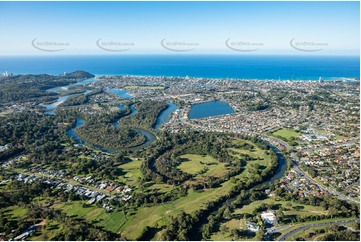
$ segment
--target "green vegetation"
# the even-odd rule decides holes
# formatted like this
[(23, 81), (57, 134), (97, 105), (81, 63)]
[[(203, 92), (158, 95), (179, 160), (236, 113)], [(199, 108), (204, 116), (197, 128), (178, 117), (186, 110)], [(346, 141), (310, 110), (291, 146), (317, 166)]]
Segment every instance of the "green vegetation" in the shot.
[(219, 162), (215, 159), (212, 157), (208, 155), (204, 156), (192, 154), (187, 154), (180, 156), (182, 160), (181, 164), (177, 167), (187, 173), (189, 173), (193, 175), (198, 175), (196, 174), (207, 176), (221, 177), (222, 176), (227, 172), (224, 164)]
[[(54, 203), (54, 199), (60, 191), (53, 190), (47, 185), (43, 183), (37, 182), (30, 184), (24, 184), (17, 182), (12, 182), (0, 191), (0, 206), (6, 208), (0, 209), (0, 231), (4, 231), (5, 238), (10, 239), (20, 234), (32, 225), (38, 226), (34, 235), (34, 239), (39, 238), (58, 240), (115, 240), (118, 236), (111, 232), (106, 232), (90, 223), (87, 223), (83, 220), (74, 218), (67, 216), (59, 210), (50, 207), (51, 203)], [(114, 229), (115, 222), (119, 217), (106, 217), (99, 217), (104, 220), (99, 221), (107, 221), (102, 225)], [(84, 212), (75, 208), (71, 208), (79, 212)], [(40, 197), (47, 198), (38, 200)], [(113, 220), (114, 224), (108, 222)]]
[[(79, 72), (57, 77), (42, 75), (7, 78), (0, 78), (0, 84), (9, 94), (0, 89), (0, 100), (6, 101), (1, 107), (4, 112), (0, 119), (0, 164), (0, 239), (12, 239), (26, 230), (32, 225), (36, 225), (36, 231), (27, 240), (144, 240), (254, 240), (275, 239), (278, 234), (271, 238), (265, 237), (265, 225), (260, 216), (261, 212), (270, 209), (275, 211), (280, 226), (293, 224), (290, 230), (302, 225), (330, 220), (334, 221), (359, 216), (359, 206), (322, 194), (290, 192), (288, 187), (281, 186), (282, 182), (269, 182), (278, 168), (278, 157), (269, 145), (255, 136), (237, 134), (196, 131), (185, 130), (176, 122), (172, 123), (170, 130), (186, 132), (157, 131), (157, 138), (148, 148), (136, 150), (128, 148), (145, 142), (145, 137), (131, 129), (152, 130), (158, 116), (166, 107), (166, 103), (142, 98), (126, 100), (102, 92), (107, 84), (107, 79), (90, 93), (84, 94), (88, 87), (76, 85), (55, 93), (45, 91), (48, 87), (68, 85), (88, 76), (84, 73)], [(272, 107), (271, 111), (292, 108), (300, 111), (303, 117), (327, 108), (334, 109), (336, 101), (326, 90), (321, 97), (305, 92), (294, 96), (281, 89), (254, 91), (250, 88), (250, 92), (224, 92), (226, 100), (231, 99), (235, 106), (244, 103), (243, 110), (252, 115), (259, 115), (261, 121), (268, 112), (257, 112)], [(311, 230), (293, 235), (292, 239), (358, 239), (357, 225), (352, 233), (341, 228), (331, 229), (324, 227), (324, 231)], [(295, 147), (304, 143), (297, 144), (300, 132), (290, 129), (281, 129), (271, 134)], [(43, 115), (43, 108), (38, 106), (39, 102), (48, 103), (62, 95), (72, 95), (57, 108), (54, 115)], [(338, 134), (347, 136), (349, 129), (355, 137), (359, 110), (349, 105), (346, 110), (353, 118)], [(68, 137), (66, 131), (75, 126), (77, 119), (85, 120), (84, 125), (78, 128), (77, 132), (87, 143), (83, 145), (76, 144), (76, 140)], [(160, 92), (167, 87), (131, 84), (133, 77), (126, 78), (126, 89), (151, 89), (148, 94)], [(246, 220), (262, 228), (256, 233), (247, 231)], [(351, 144), (351, 149), (343, 153), (352, 157), (357, 155), (357, 144)], [(183, 107), (188, 106), (185, 97), (174, 102)], [(252, 133), (259, 127), (251, 122), (247, 129)], [(315, 127), (333, 128), (320, 121)], [(316, 170), (305, 168), (310, 175), (318, 175)], [(329, 100), (333, 102), (329, 108), (323, 102)], [(272, 197), (267, 197), (266, 189), (270, 189)], [(109, 149), (113, 152), (103, 152), (101, 147)], [(196, 90), (208, 90), (205, 85)], [(241, 124), (243, 120), (235, 120), (235, 124)], [(125, 110), (117, 107), (121, 102)], [(306, 95), (307, 101), (299, 103)], [(30, 110), (22, 111), (29, 104)], [(304, 124), (299, 130), (308, 129)], [(332, 115), (328, 119), (337, 121)], [(276, 103), (286, 103), (284, 107)], [(202, 119), (194, 124), (202, 124)], [(202, 96), (206, 91), (197, 93)], [(19, 94), (14, 92), (19, 87)], [(347, 115), (341, 108), (342, 115)]]
[(70, 97), (65, 101), (58, 106), (60, 107), (75, 106), (79, 105), (83, 105), (89, 102), (89, 97), (95, 95), (99, 94), (103, 92), (103, 90), (94, 90), (91, 92), (87, 94), (82, 93), (85, 90), (81, 90), (83, 91), (80, 94), (68, 96)]
[(290, 141), (293, 137), (293, 139), (298, 137), (300, 134), (300, 133), (290, 129), (285, 128), (280, 130), (279, 130), (275, 132), (273, 132), (273, 135), (276, 137), (282, 137), (282, 139), (287, 139), (285, 140)]
[(81, 71), (77, 71), (66, 75), (56, 76), (48, 75), (44, 74), (40, 75), (20, 75), (10, 76), (5, 78), (1, 78), (0, 83), (0, 102), (4, 103), (13, 101), (48, 101), (56, 98), (58, 94), (51, 92), (44, 91), (47, 89), (54, 87), (63, 86), (94, 77), (95, 76), (85, 72)]
[(269, 155), (263, 150), (259, 147), (255, 145), (250, 141), (246, 140), (237, 139), (232, 141), (233, 147), (228, 149), (230, 152), (230, 154), (240, 159), (244, 159), (250, 163), (257, 163), (260, 165), (267, 165), (271, 160)]
[(83, 139), (87, 141), (88, 143), (100, 146), (110, 150), (124, 150), (127, 148), (143, 144), (146, 140), (145, 136), (131, 129), (131, 127), (127, 127), (123, 125), (116, 127), (113, 123), (118, 121), (119, 119), (123, 120), (123, 119), (127, 118), (131, 111), (129, 106), (126, 107), (126, 110), (120, 110), (117, 108), (109, 108), (108, 106), (98, 105), (98, 109), (103, 110), (110, 110), (108, 111), (102, 112), (95, 116), (93, 115), (84, 115), (77, 111), (73, 112), (67, 111), (61, 111), (57, 112), (57, 116), (62, 117), (68, 115), (68, 116), (79, 117), (79, 116), (85, 119), (85, 124), (80, 127), (76, 128), (76, 133)]
[[(146, 137), (142, 134), (131, 129), (138, 128), (147, 130), (151, 130), (155, 122), (158, 115), (166, 106), (163, 102), (145, 101), (134, 105), (137, 111), (136, 115), (130, 115), (130, 110), (129, 105), (125, 111), (123, 111), (116, 109), (111, 113), (108, 112), (101, 116), (92, 117), (90, 116), (85, 116), (86, 121), (84, 125), (80, 127), (78, 127), (76, 131), (81, 138), (92, 144), (99, 145), (107, 149), (114, 150), (122, 150), (143, 144), (146, 140)], [(115, 122), (120, 119), (118, 128), (112, 123)]]
[(151, 130), (156, 121), (157, 118), (160, 112), (164, 110), (167, 106), (166, 103), (155, 101), (145, 100), (147, 101), (139, 102), (141, 103), (136, 103), (134, 106), (137, 111), (138, 112), (134, 115), (130, 115), (121, 119), (119, 123), (121, 127), (136, 128), (148, 130)]
[(139, 145), (145, 142), (145, 136), (139, 133), (129, 129), (121, 127), (120, 128), (116, 127), (112, 124), (96, 123), (90, 123), (86, 122), (84, 126), (78, 127), (76, 131), (80, 137), (81, 137), (91, 144), (96, 144), (111, 150), (119, 150)]
[(301, 135), (301, 133), (290, 129), (284, 128), (271, 133), (271, 135), (282, 140), (286, 142), (290, 145), (292, 146), (296, 146), (299, 144), (296, 142), (297, 138)]
[(142, 159), (135, 159), (131, 161), (121, 165), (119, 167), (122, 171), (124, 174), (124, 175), (119, 177), (119, 180), (125, 184), (127, 184), (133, 186), (134, 186), (138, 184), (138, 180), (142, 177), (142, 174), (140, 170), (141, 165), (143, 161)]
[(55, 240), (56, 236), (59, 235), (64, 228), (64, 226), (60, 223), (54, 220), (44, 220), (40, 230), (36, 231), (34, 235), (29, 238), (29, 240), (34, 241), (40, 241)]
[(75, 201), (73, 202), (68, 202), (54, 205), (54, 208), (60, 209), (64, 212), (69, 216), (75, 216), (84, 220), (97, 226), (103, 227), (105, 230), (110, 231), (116, 233), (125, 221), (126, 219), (125, 215), (123, 211), (116, 211), (109, 213), (103, 208), (100, 208), (95, 205), (87, 206), (84, 207), (84, 201)]
[[(27, 213), (27, 209), (22, 207), (16, 206), (10, 206), (3, 210), (5, 210), (6, 210), (11, 217), (22, 217)], [(4, 211), (2, 211), (4, 212), (6, 211)]]
[[(64, 130), (59, 129), (56, 119), (52, 116), (30, 112), (22, 112), (10, 116), (0, 117), (0, 145), (10, 144), (11, 148), (6, 152), (0, 154), (0, 161), (15, 155), (18, 155), (24, 151), (26, 151), (28, 155), (28, 160), (23, 165), (35, 163), (40, 160), (45, 163), (52, 161), (55, 162), (60, 159), (59, 153), (60, 155), (62, 148), (61, 143), (70, 142)], [(67, 117), (62, 120), (71, 124), (71, 117)]]
[[(189, 229), (182, 229), (180, 224), (178, 224), (169, 217), (180, 216), (187, 221), (187, 216), (179, 215), (183, 212), (191, 215), (190, 223), (195, 223), (208, 214), (217, 203), (225, 202), (226, 198), (233, 194), (238, 193), (242, 188), (251, 187), (253, 183), (261, 182), (263, 177), (267, 177), (274, 168), (274, 161), (278, 162), (264, 144), (256, 142), (246, 142), (239, 138), (232, 138), (219, 134), (215, 137), (210, 134), (194, 136), (193, 134), (183, 135), (175, 140), (179, 143), (185, 144), (181, 146), (177, 145), (173, 148), (167, 147), (167, 150), (172, 149), (172, 152), (166, 152), (159, 156), (159, 153), (153, 154), (156, 157), (161, 157), (162, 165), (156, 160), (152, 169), (156, 169), (158, 175), (149, 176), (149, 171), (142, 166), (143, 172), (148, 179), (152, 176), (152, 180), (159, 181), (159, 174), (167, 175), (168, 183), (179, 182), (178, 177), (181, 173), (173, 169), (174, 173), (163, 173), (163, 169), (171, 163), (162, 163), (172, 161), (180, 167), (185, 158), (192, 159), (200, 163), (202, 159), (206, 160), (212, 157), (214, 162), (221, 158), (217, 163), (228, 167), (229, 169), (227, 174), (220, 178), (207, 180), (199, 180), (199, 184), (190, 183), (186, 178), (183, 183), (194, 189), (188, 189), (187, 194), (181, 197), (169, 204), (165, 205), (154, 206), (150, 208), (143, 208), (133, 217), (128, 217), (128, 221), (121, 230), (127, 239), (137, 239), (147, 234), (148, 238), (155, 236), (159, 239), (181, 239), (186, 237), (190, 233)], [(250, 163), (244, 168), (246, 161), (241, 159), (237, 163), (236, 157), (230, 154), (232, 146), (242, 151), (241, 144), (259, 154), (259, 157), (246, 156)], [(143, 223), (151, 228), (145, 231), (138, 225)], [(188, 169), (188, 174), (197, 171), (188, 166)], [(182, 233), (174, 234), (170, 231), (176, 231), (181, 228)], [(172, 140), (160, 140), (160, 142), (169, 142)], [(192, 142), (188, 145), (187, 140), (191, 138)], [(217, 139), (218, 142), (209, 142), (213, 139)], [(156, 232), (151, 236), (149, 235), (150, 231)], [(152, 162), (152, 157), (149, 158), (148, 162)], [(164, 147), (159, 144), (156, 147)], [(260, 147), (267, 149), (262, 151)], [(258, 161), (265, 165), (259, 165)], [(153, 148), (160, 153), (157, 148)], [(148, 163), (151, 168), (152, 163)], [(227, 178), (232, 176), (232, 180)]]
[(328, 226), (317, 226), (317, 224), (328, 222), (334, 222), (353, 219), (354, 218), (338, 218), (336, 219), (328, 219), (316, 221), (307, 222), (299, 224), (292, 224), (291, 227), (285, 230), (282, 230), (278, 237), (297, 228), (310, 224), (314, 225), (313, 227), (297, 232), (285, 239), (290, 240), (302, 241), (306, 240), (331, 241), (340, 240), (347, 241), (349, 240), (354, 241), (358, 240), (359, 236), (360, 236), (359, 231), (359, 227), (360, 229), (359, 223), (347, 223), (346, 226), (352, 229), (347, 231), (345, 225), (336, 225), (336, 224)]
[(217, 200), (223, 196), (229, 193), (233, 185), (231, 182), (224, 182), (219, 188), (211, 189), (207, 189), (202, 192), (193, 191), (189, 191), (187, 195), (178, 199), (171, 203), (156, 206), (148, 207), (140, 207), (136, 214), (129, 217), (127, 217), (127, 221), (122, 228), (121, 232), (127, 239), (131, 240), (135, 240), (140, 237), (142, 233), (145, 226), (156, 227), (161, 227), (166, 226), (169, 222), (169, 216), (174, 216), (178, 214), (182, 211), (190, 214), (202, 209), (206, 208), (208, 203), (212, 202)]
[(283, 214), (287, 216), (291, 216), (295, 215), (303, 217), (311, 215), (327, 215), (328, 211), (327, 210), (323, 210), (318, 206), (307, 205), (294, 202), (290, 201), (285, 201), (277, 200), (274, 198), (269, 198), (262, 200), (258, 200), (246, 205), (241, 208), (234, 211), (235, 214), (240, 214), (249, 213), (254, 211), (261, 206), (265, 206), (267, 207), (269, 206), (277, 208), (282, 208)]
[(324, 236), (325, 230), (328, 226), (322, 226), (320, 227), (308, 229), (298, 232), (287, 238), (287, 240), (299, 241), (300, 240), (311, 240), (309, 241), (318, 240)]

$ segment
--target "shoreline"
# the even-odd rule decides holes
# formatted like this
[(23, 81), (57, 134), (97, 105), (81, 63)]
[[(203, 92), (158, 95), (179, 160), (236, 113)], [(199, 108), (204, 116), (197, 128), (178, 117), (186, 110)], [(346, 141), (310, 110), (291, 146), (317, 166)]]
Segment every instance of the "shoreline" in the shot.
[[(213, 77), (200, 77), (180, 76), (158, 75), (139, 75), (119, 73), (120, 74), (92, 74), (95, 75), (95, 80), (101, 80), (102, 78), (117, 77), (126, 77), (149, 78), (171, 78), (190, 79), (195, 80), (193, 79), (202, 80), (213, 80), (217, 81), (221, 80), (230, 81), (261, 81), (268, 82), (266, 81), (279, 82), (318, 82), (321, 80), (312, 78), (308, 79), (307, 78), (297, 79), (281, 79), (259, 78), (245, 78)], [(361, 82), (355, 77), (322, 77), (324, 82), (348, 82), (346, 81), (355, 82)]]

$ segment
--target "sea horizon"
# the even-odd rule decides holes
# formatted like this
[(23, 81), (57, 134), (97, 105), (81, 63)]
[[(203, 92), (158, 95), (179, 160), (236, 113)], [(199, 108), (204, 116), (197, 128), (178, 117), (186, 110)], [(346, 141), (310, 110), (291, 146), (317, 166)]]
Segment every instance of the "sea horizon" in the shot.
[(0, 73), (6, 72), (17, 74), (48, 74), (57, 75), (78, 70), (83, 70), (96, 75), (119, 75), (142, 76), (188, 77), (195, 78), (218, 78), (264, 80), (317, 80), (321, 77), (325, 80), (352, 79), (360, 77), (360, 57), (356, 55), (329, 55), (325, 56), (319, 55), (235, 55), (229, 54), (169, 55), (160, 54), (144, 55), (140, 54), (135, 55), (52, 55), (42, 56), (38, 55), (34, 56), (0, 56)]

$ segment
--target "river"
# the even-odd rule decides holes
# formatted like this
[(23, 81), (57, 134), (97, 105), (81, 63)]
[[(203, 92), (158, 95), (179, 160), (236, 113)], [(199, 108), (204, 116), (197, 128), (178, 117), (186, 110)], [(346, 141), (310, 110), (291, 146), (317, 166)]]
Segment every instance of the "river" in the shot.
[[(66, 95), (58, 98), (54, 103), (48, 104), (40, 104), (40, 106), (42, 106), (46, 108), (46, 109), (45, 113), (49, 115), (55, 115), (55, 114), (54, 110), (62, 103), (66, 101), (71, 95)], [(66, 91), (72, 86), (84, 85), (88, 83), (95, 82), (96, 80), (95, 78), (91, 78), (82, 81), (65, 86), (60, 87), (56, 87), (48, 89), (45, 91), (51, 92), (55, 92), (59, 93), (61, 91)], [(84, 95), (86, 95), (93, 91), (89, 90), (86, 90), (84, 93)]]
[[(140, 133), (146, 137), (146, 142), (140, 145), (130, 148), (132, 151), (142, 149), (148, 146), (157, 139), (152, 133), (147, 131), (139, 129), (131, 129), (139, 133)], [(59, 97), (55, 102), (49, 104), (39, 104), (46, 109), (45, 113), (49, 115), (55, 115), (54, 111), (59, 105), (67, 100), (71, 95), (67, 95)], [(75, 126), (66, 132), (68, 136), (74, 138), (78, 144), (85, 144), (86, 142), (78, 136), (75, 129), (83, 125), (85, 121), (79, 118), (77, 118)], [(60, 92), (69, 90), (69, 87), (79, 85), (85, 85), (91, 82), (95, 82), (96, 80), (95, 78), (91, 78), (66, 86), (58, 87), (47, 89), (46, 91), (59, 93)], [(127, 94), (127, 90), (123, 90), (113, 89), (107, 88), (107, 92), (108, 91), (119, 96), (123, 98), (130, 99), (134, 97)], [(112, 150), (107, 149), (99, 145), (92, 144), (92, 146), (103, 151), (108, 152), (112, 152)], [(132, 104), (130, 107), (131, 113), (128, 115), (136, 115), (137, 111)], [(126, 107), (122, 104), (118, 106), (122, 111)], [(119, 128), (119, 120), (112, 124)], [(91, 90), (87, 90), (83, 93), (85, 95), (91, 92)]]
[(279, 162), (277, 169), (274, 175), (273, 176), (257, 186), (258, 187), (260, 187), (266, 185), (273, 184), (275, 180), (280, 180), (284, 175), (287, 170), (287, 162), (283, 155), (282, 156), (282, 152), (276, 147), (267, 142), (263, 141), (265, 143), (271, 147), (271, 148), (276, 154), (278, 158), (278, 162)]
[[(277, 154), (279, 164), (275, 173), (272, 177), (261, 183), (255, 186), (255, 188), (259, 188), (265, 185), (269, 185), (283, 177), (287, 169), (287, 162), (278, 148), (266, 142), (270, 146), (273, 151)], [(203, 224), (207, 222), (206, 218), (211, 214), (215, 214), (219, 208), (225, 205), (230, 203), (235, 200), (238, 194), (222, 202), (214, 207), (211, 212), (207, 213), (195, 229), (197, 232), (192, 236), (192, 240), (201, 240), (201, 229)], [(179, 108), (171, 103), (167, 103), (167, 108), (160, 113), (153, 127), (154, 129), (159, 130), (159, 129), (163, 123), (167, 122), (172, 112)], [(133, 129), (133, 130), (142, 134), (146, 137), (146, 142), (140, 145), (129, 148), (134, 151), (145, 148), (155, 141), (156, 137), (151, 133), (147, 131), (139, 129)], [(85, 124), (84, 123), (84, 120), (77, 118), (76, 125), (71, 129), (67, 131), (67, 135), (75, 139), (78, 144), (85, 144), (86, 142), (79, 137), (76, 133), (75, 129)], [(46, 112), (51, 112), (55, 115), (53, 111), (58, 105), (66, 100), (70, 95), (61, 97), (54, 103), (45, 106), (47, 110)], [(111, 93), (118, 95), (124, 98), (130, 99), (134, 98), (128, 94), (125, 90), (107, 89)], [(134, 107), (134, 105), (130, 105), (130, 109), (131, 113), (127, 115), (134, 115), (138, 112)], [(94, 147), (107, 152), (113, 152), (98, 145), (91, 145)], [(225, 105), (222, 103), (216, 103), (208, 103), (205, 105), (215, 105)], [(119, 127), (119, 120), (113, 123), (114, 126)], [(231, 108), (222, 112), (234, 112), (232, 108), (228, 107)], [(121, 104), (119, 107), (121, 110), (125, 110), (125, 106)], [(66, 91), (67, 87), (60, 87), (62, 89)], [(83, 83), (90, 83), (86, 79)], [(52, 88), (52, 91), (60, 90)], [(192, 118), (201, 118), (200, 116), (194, 117)], [(207, 110), (211, 110), (211, 108), (207, 108)], [(204, 111), (201, 116), (205, 114)], [(81, 85), (79, 82), (77, 85)], [(219, 113), (218, 110), (216, 116)], [(209, 114), (205, 116), (203, 117), (209, 116)]]
[(169, 120), (171, 113), (178, 109), (179, 107), (173, 103), (167, 102), (167, 108), (161, 112), (158, 116), (156, 121), (153, 127), (155, 130), (159, 130), (163, 123), (165, 123)]
[[(287, 162), (280, 150), (276, 147), (272, 145), (267, 142), (263, 141), (264, 143), (268, 144), (271, 148), (276, 154), (278, 158), (278, 166), (276, 170), (274, 175), (263, 182), (253, 187), (256, 188), (260, 188), (263, 186), (267, 186), (274, 183), (275, 180), (278, 180), (283, 177), (285, 173), (287, 170)], [(192, 241), (197, 240), (195, 241), (200, 241), (202, 238), (202, 232), (201, 232), (203, 224), (207, 223), (207, 217), (210, 215), (214, 215), (217, 213), (218, 209), (225, 205), (232, 203), (237, 197), (240, 194), (235, 194), (235, 195), (228, 199), (227, 199), (214, 207), (210, 212), (206, 213), (202, 217), (194, 230), (195, 231), (197, 231), (191, 236), (190, 240)]]
[[(146, 140), (146, 142), (142, 144), (129, 148), (130, 150), (134, 151), (139, 150), (145, 148), (155, 141), (156, 139), (156, 137), (151, 133), (145, 130), (137, 129), (130, 129), (136, 132), (140, 133), (145, 136)], [(134, 106), (134, 104), (132, 105), (130, 105), (130, 111), (131, 111), (128, 115), (132, 116), (136, 114), (137, 112), (137, 111)], [(119, 128), (119, 123), (120, 119), (114, 122), (113, 121), (113, 125)], [(124, 105), (120, 105), (119, 108), (122, 110), (124, 110)]]

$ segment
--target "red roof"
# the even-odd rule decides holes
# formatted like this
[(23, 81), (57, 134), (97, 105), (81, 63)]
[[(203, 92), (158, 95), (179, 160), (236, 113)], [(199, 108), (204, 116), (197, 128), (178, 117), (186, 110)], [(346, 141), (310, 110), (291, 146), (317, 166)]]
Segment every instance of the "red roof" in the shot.
[(110, 191), (114, 189), (114, 187), (113, 186), (109, 186), (105, 189)]

